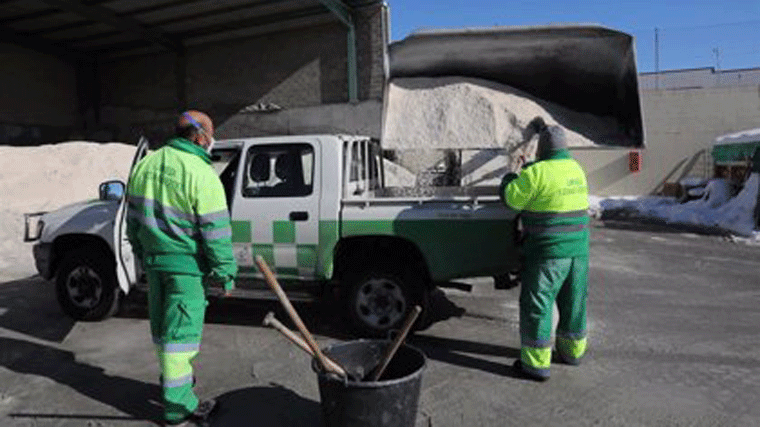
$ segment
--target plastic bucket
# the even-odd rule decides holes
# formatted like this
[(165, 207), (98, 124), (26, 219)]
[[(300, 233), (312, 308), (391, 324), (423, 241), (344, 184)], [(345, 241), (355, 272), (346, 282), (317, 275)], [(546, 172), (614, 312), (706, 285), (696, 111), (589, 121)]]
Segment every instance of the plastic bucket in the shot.
[[(415, 423), (421, 386), (422, 373), (426, 364), (426, 357), (420, 350), (403, 344), (398, 350), (379, 381), (352, 381), (323, 372), (314, 359), (312, 366), (317, 373), (322, 410), (327, 427), (413, 427)], [(358, 373), (363, 376), (378, 366), (390, 342), (379, 340), (357, 340), (327, 347), (322, 351), (350, 373)]]

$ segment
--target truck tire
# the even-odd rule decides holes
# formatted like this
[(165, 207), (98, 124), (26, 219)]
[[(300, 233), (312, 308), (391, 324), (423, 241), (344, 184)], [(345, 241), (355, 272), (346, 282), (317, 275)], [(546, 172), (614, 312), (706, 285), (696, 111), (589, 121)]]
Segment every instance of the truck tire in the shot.
[[(348, 293), (345, 299), (346, 311), (350, 322), (355, 332), (362, 337), (387, 337), (390, 331), (400, 328), (407, 315), (415, 304), (419, 304), (423, 309), (423, 317), (427, 311), (428, 291), (424, 283), (417, 275), (383, 270), (378, 268), (372, 268), (362, 273), (348, 275)], [(417, 325), (421, 324), (419, 319)]]
[(95, 321), (103, 320), (115, 314), (120, 303), (121, 291), (117, 284), (113, 260), (104, 253), (97, 251), (93, 247), (92, 251), (78, 250), (66, 255), (61, 262), (56, 276), (56, 293), (58, 301), (64, 313), (76, 320)]

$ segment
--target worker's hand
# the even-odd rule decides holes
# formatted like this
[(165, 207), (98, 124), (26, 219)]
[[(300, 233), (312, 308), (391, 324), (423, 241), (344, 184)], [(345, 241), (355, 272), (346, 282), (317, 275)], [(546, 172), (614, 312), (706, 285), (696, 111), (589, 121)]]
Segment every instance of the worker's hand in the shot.
[(231, 296), (232, 292), (235, 287), (234, 280), (231, 279), (231, 280), (223, 285), (223, 291), (221, 295), (219, 296), (222, 298), (226, 298)]

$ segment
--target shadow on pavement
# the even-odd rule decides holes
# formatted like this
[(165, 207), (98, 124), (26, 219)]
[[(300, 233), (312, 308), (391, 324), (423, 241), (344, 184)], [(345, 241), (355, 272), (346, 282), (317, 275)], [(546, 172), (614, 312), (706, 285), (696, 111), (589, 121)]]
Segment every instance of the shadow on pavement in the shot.
[(22, 418), (86, 419), (90, 420), (105, 419), (128, 419), (156, 421), (161, 419), (163, 409), (157, 404), (151, 402), (161, 402), (160, 386), (127, 378), (105, 374), (103, 369), (76, 361), (72, 352), (23, 340), (0, 337), (0, 365), (16, 373), (43, 376), (67, 386), (92, 399), (104, 403), (134, 418), (86, 414), (76, 415), (64, 414), (60, 415), (45, 413), (10, 413), (11, 417)]
[(217, 397), (219, 404), (219, 409), (213, 417), (210, 426), (215, 427), (246, 427), (250, 426), (265, 427), (278, 427), (283, 426), (300, 427), (316, 427), (323, 426), (322, 414), (320, 403), (300, 396), (294, 392), (276, 384), (270, 384), (270, 386), (253, 387), (232, 391)]
[[(268, 312), (273, 311), (277, 319), (294, 331), (296, 329), (289, 317), (278, 301), (235, 298), (220, 299), (212, 297), (206, 313), (205, 323), (250, 326), (262, 326), (263, 320)], [(343, 304), (334, 298), (326, 297), (314, 302), (293, 302), (294, 307), (311, 333), (336, 339), (348, 340), (358, 338), (349, 327), (345, 317)], [(430, 296), (431, 317), (423, 328), (425, 329), (434, 323), (444, 321), (453, 317), (461, 317), (466, 311), (449, 300), (441, 290), (437, 289)], [(124, 301), (117, 317), (141, 319), (148, 319), (147, 304), (147, 293), (134, 290)]]
[[(210, 297), (205, 319), (205, 324), (215, 324), (262, 327), (263, 320), (269, 311), (274, 312), (277, 319), (294, 331), (297, 330), (289, 317), (278, 301), (237, 298), (220, 299), (215, 297)], [(338, 339), (350, 339), (352, 335), (344, 320), (341, 308), (338, 302), (326, 299), (313, 302), (292, 302), (299, 315), (311, 333)], [(147, 300), (147, 293), (139, 291), (133, 291), (123, 302), (122, 307), (116, 316), (121, 318), (148, 319)]]
[[(466, 368), (475, 369), (494, 374), (508, 377), (521, 378), (512, 372), (511, 363), (520, 357), (520, 349), (509, 347), (464, 340), (429, 336), (420, 334), (416, 334), (407, 340), (409, 344), (422, 350), (429, 359), (436, 360), (441, 362)], [(494, 356), (503, 358), (505, 362), (497, 362), (485, 359), (477, 356)]]
[(27, 278), (0, 283), (0, 327), (40, 339), (55, 342), (62, 342), (76, 323), (61, 311), (56, 300), (54, 285), (39, 276), (35, 275)]

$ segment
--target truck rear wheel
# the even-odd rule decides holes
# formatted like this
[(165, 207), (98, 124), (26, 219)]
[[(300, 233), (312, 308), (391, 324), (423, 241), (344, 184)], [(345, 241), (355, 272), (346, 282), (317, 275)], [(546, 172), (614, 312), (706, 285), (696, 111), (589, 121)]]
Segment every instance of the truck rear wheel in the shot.
[(58, 301), (64, 313), (76, 320), (97, 321), (103, 320), (113, 315), (118, 309), (121, 294), (116, 282), (113, 260), (109, 258), (104, 254), (93, 249), (92, 251), (79, 250), (65, 256), (61, 263), (57, 273), (56, 284), (56, 292)]
[(361, 274), (352, 275), (349, 279), (349, 291), (345, 300), (347, 313), (355, 331), (362, 336), (373, 337), (385, 337), (391, 330), (399, 329), (410, 310), (415, 304), (419, 304), (426, 311), (427, 291), (423, 281), (411, 274), (384, 271), (379, 269), (372, 269)]

